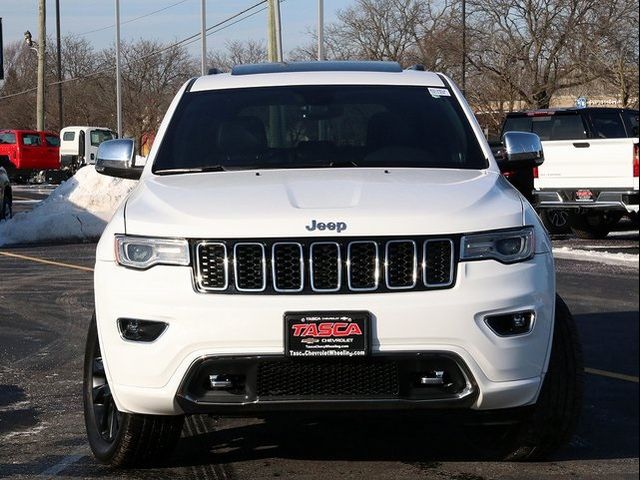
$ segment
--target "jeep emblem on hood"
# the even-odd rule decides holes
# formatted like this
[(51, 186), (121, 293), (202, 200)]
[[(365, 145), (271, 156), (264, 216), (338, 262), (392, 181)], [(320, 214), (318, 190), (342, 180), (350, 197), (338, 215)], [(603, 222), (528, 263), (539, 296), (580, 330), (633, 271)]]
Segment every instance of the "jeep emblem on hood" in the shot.
[(313, 231), (317, 230), (322, 231), (326, 230), (335, 231), (339, 233), (347, 229), (347, 224), (344, 222), (319, 222), (315, 219), (311, 221), (311, 224), (304, 227), (309, 231)]

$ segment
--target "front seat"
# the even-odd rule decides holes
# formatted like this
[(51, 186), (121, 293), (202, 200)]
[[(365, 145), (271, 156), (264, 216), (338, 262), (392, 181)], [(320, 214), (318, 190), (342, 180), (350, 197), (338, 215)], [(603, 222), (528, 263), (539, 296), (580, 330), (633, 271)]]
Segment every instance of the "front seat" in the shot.
[(225, 166), (236, 166), (253, 165), (260, 157), (266, 153), (268, 146), (265, 126), (259, 118), (246, 116), (244, 117), (237, 117), (221, 123), (218, 130), (217, 141), (217, 150), (225, 159)]

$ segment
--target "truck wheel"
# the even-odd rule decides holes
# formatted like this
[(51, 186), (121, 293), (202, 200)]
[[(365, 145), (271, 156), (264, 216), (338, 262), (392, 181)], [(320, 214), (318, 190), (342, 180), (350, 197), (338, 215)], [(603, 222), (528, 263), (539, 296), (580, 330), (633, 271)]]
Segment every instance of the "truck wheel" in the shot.
[(7, 220), (12, 218), (12, 192), (10, 187), (6, 187), (4, 193), (3, 198), (2, 205), (0, 205), (0, 220)]
[(622, 215), (614, 212), (606, 212), (604, 213), (573, 214), (569, 219), (572, 231), (578, 238), (587, 239), (605, 239), (616, 223), (618, 223)]
[(161, 416), (129, 414), (118, 411), (109, 387), (102, 360), (98, 338), (95, 313), (90, 323), (85, 352), (83, 397), (85, 422), (89, 443), (94, 456), (102, 463), (115, 467), (122, 467), (157, 464), (168, 457), (180, 436), (184, 420), (184, 416)]
[(13, 181), (16, 175), (16, 169), (14, 164), (10, 161), (8, 156), (4, 155), (0, 156), (0, 167), (4, 168), (9, 178), (9, 179)]
[(539, 215), (545, 227), (550, 234), (567, 234), (571, 232), (569, 224), (569, 213), (565, 210), (549, 210), (545, 209), (540, 211), (539, 210)]
[(581, 346), (575, 322), (567, 306), (561, 298), (557, 295), (552, 349), (548, 368), (538, 400), (534, 406), (524, 410), (524, 415), (517, 416), (518, 422), (508, 426), (495, 425), (480, 427), (486, 430), (485, 437), (479, 438), (476, 426), (471, 430), (474, 435), (467, 440), (472, 440), (477, 451), (486, 457), (508, 461), (531, 461), (545, 459), (569, 442), (577, 425), (582, 408), (584, 372)]

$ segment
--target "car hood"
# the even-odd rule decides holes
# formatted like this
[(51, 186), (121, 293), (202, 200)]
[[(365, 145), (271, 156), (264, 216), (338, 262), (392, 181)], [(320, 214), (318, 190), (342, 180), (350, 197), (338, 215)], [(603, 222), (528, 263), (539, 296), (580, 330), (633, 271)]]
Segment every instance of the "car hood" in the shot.
[(357, 169), (274, 170), (203, 173), (162, 176), (146, 175), (128, 199), (125, 211), (126, 233), (135, 235), (194, 238), (249, 238), (274, 237), (337, 236), (336, 230), (310, 230), (306, 227), (316, 223), (344, 223), (347, 227), (338, 235), (347, 236), (394, 235), (430, 235), (460, 233), (521, 226), (523, 221), (523, 207), (519, 194), (500, 175), (486, 171), (436, 169)]

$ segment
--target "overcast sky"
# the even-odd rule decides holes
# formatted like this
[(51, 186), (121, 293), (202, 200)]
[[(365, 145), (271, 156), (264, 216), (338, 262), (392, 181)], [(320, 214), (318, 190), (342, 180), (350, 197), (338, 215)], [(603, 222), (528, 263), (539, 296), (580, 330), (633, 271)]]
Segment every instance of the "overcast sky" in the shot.
[[(120, 0), (121, 23), (173, 5), (165, 10), (122, 25), (121, 30), (122, 39), (155, 39), (167, 42), (179, 40), (198, 32), (200, 28), (200, 0)], [(114, 0), (61, 0), (61, 28), (63, 35), (68, 34), (82, 35), (94, 43), (95, 48), (106, 47), (114, 42)], [(282, 4), (283, 44), (285, 52), (310, 40), (306, 32), (316, 25), (316, 0), (284, 0)], [(0, 15), (3, 19), (4, 39), (5, 44), (17, 39), (22, 41), (24, 30), (30, 30), (35, 40), (38, 36), (38, 0), (0, 0)], [(208, 37), (208, 48), (215, 48), (230, 40), (255, 39), (266, 39), (266, 12), (262, 12)], [(207, 26), (212, 25), (258, 2), (258, 0), (207, 0)], [(334, 21), (336, 11), (351, 4), (354, 0), (325, 0), (326, 22)], [(55, 0), (47, 0), (47, 32), (50, 37), (55, 36)], [(199, 42), (188, 47), (193, 54), (199, 53)]]

